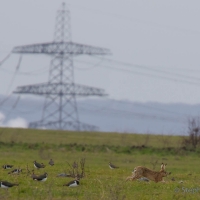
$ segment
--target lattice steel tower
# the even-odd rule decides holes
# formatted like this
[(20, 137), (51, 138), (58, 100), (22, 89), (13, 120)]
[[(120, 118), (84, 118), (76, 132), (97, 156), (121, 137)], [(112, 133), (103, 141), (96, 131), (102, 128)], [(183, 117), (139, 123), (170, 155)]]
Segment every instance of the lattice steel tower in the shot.
[(76, 96), (102, 96), (106, 95), (104, 90), (96, 88), (79, 85), (74, 83), (74, 76), (73, 57), (77, 55), (83, 54), (92, 55), (94, 54), (99, 55), (103, 55), (110, 54), (110, 51), (108, 49), (89, 46), (75, 43), (71, 41), (70, 16), (69, 10), (65, 9), (65, 5), (63, 2), (61, 10), (57, 10), (56, 24), (55, 28), (54, 41), (49, 43), (36, 44), (30, 45), (20, 46), (14, 47), (12, 51), (13, 53), (28, 54), (46, 54), (51, 56), (51, 60), (49, 74), (49, 78), (48, 82), (39, 84), (29, 85), (17, 87), (14, 93), (23, 94), (30, 94), (41, 95), (45, 96), (45, 101), (43, 109), (42, 119), (39, 121), (30, 123), (29, 126), (31, 128), (40, 128), (44, 127), (48, 129), (73, 130), (92, 130), (97, 127), (80, 122), (79, 119), (76, 100)]

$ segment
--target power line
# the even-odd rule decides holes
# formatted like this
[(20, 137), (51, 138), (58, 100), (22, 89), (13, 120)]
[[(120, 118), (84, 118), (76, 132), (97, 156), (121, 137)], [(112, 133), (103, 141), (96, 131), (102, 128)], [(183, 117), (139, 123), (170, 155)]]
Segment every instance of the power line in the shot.
[[(91, 110), (88, 111), (96, 113), (103, 112), (108, 114), (118, 114), (118, 116), (125, 116), (129, 117), (131, 115), (135, 115), (136, 117), (145, 118), (150, 118), (163, 120), (176, 122), (177, 121), (181, 122), (181, 123), (185, 122), (185, 118), (184, 116), (184, 120), (180, 120), (180, 116), (179, 118), (169, 117), (164, 116), (150, 115), (145, 113), (141, 113), (135, 112), (130, 110), (130, 107), (129, 110), (124, 110), (112, 108), (113, 104), (115, 103), (119, 104), (118, 103), (126, 105), (129, 104), (133, 106), (136, 106), (132, 103), (130, 103), (117, 100), (107, 98), (109, 99), (107, 100), (111, 100), (108, 105), (104, 106), (98, 106), (93, 104), (83, 103), (86, 105), (90, 106), (91, 109), (91, 106), (97, 108), (94, 110), (89, 109)], [(183, 118), (182, 116), (188, 114), (174, 112), (163, 109), (161, 109), (150, 106), (143, 105), (139, 105), (139, 106), (144, 107), (150, 108), (156, 110), (157, 110), (165, 114), (168, 113), (172, 114), (181, 115), (181, 118)], [(138, 106), (138, 104), (136, 105)]]
[(101, 9), (96, 9), (85, 7), (86, 6), (72, 4), (70, 3), (73, 7), (78, 8), (84, 10), (88, 10), (94, 12), (96, 14), (98, 13), (120, 19), (131, 22), (131, 23), (135, 22), (138, 23), (152, 26), (158, 28), (163, 28), (167, 29), (184, 33), (196, 34), (199, 35), (200, 33), (200, 31), (196, 30), (186, 29), (188, 28), (182, 28), (174, 26), (166, 25), (155, 22), (150, 21), (146, 20), (142, 20), (137, 18), (134, 18), (123, 15), (117, 13), (113, 13), (105, 11), (99, 10)]
[[(182, 75), (177, 73), (168, 72), (164, 70), (159, 69), (155, 69), (151, 67), (143, 65), (134, 64), (121, 61), (113, 60), (114, 59), (109, 59), (105, 58), (105, 61), (108, 61), (112, 63), (116, 63), (120, 65), (131, 67), (135, 67), (134, 68), (147, 70), (159, 73), (161, 73), (173, 75), (185, 78), (194, 79), (200, 81), (200, 78), (193, 77), (189, 76)], [(125, 68), (124, 70), (126, 70)]]
[(12, 94), (8, 95), (0, 102), (0, 107), (10, 98)]
[(180, 116), (184, 115), (188, 115), (186, 113), (182, 113), (171, 111), (164, 109), (152, 106), (144, 105), (139, 104), (141, 103), (137, 103), (133, 102), (135, 103), (120, 100), (110, 99), (112, 98), (108, 98), (104, 97), (107, 99), (112, 101), (113, 102), (114, 102), (126, 105), (128, 104), (133, 106), (138, 105), (136, 106), (148, 108), (162, 112), (171, 114), (182, 115)]
[[(84, 68), (76, 67), (76, 69), (83, 70), (89, 70), (99, 66), (104, 67), (115, 70), (122, 71), (126, 72), (150, 77), (160, 78), (173, 81), (178, 82), (186, 83), (194, 85), (199, 85), (199, 83), (186, 80), (182, 80), (170, 77), (163, 76), (141, 72), (131, 70), (118, 67), (108, 66), (102, 65), (103, 60), (104, 61), (107, 61), (111, 63), (115, 63), (119, 65), (136, 68), (140, 70), (143, 69), (143, 70), (147, 70), (153, 72), (162, 73), (166, 75), (167, 74), (176, 76), (188, 79), (192, 79), (198, 81), (200, 81), (200, 78), (195, 77), (191, 76), (182, 75), (177, 73), (170, 72), (164, 71), (166, 70), (155, 69), (151, 67), (142, 65), (138, 65), (121, 61), (97, 57), (98, 59), (100, 58), (101, 60), (97, 63), (95, 64), (91, 67)], [(38, 75), (42, 73), (46, 73), (48, 70), (46, 67), (45, 68), (28, 72), (22, 72), (18, 71), (18, 74), (27, 75)], [(91, 64), (91, 62), (76, 60), (78, 62), (84, 63)], [(6, 69), (0, 68), (0, 70), (2, 70), (9, 73), (14, 73)], [(9, 55), (2, 61), (1, 60), (1, 65), (7, 58), (8, 60)]]
[[(19, 69), (22, 59), (22, 55), (21, 55), (18, 62), (16, 66), (15, 73), (14, 73), (12, 78), (9, 84), (7, 90), (7, 94), (14, 81), (16, 75)], [(0, 103), (0, 107), (7, 101), (8, 101), (12, 94), (8, 94), (10, 95), (6, 95), (6, 96)], [(9, 56), (8, 54), (7, 59)], [(5, 62), (5, 59), (4, 60)]]
[[(49, 68), (47, 67), (42, 68), (37, 70), (35, 70), (28, 72), (29, 71), (26, 72), (22, 71), (18, 71), (18, 75), (33, 76), (38, 75), (42, 75), (46, 73), (47, 73)], [(2, 68), (0, 68), (0, 70), (1, 70), (6, 73), (8, 74), (12, 74), (16, 72), (12, 71)]]
[(153, 72), (168, 74), (177, 76), (185, 78), (194, 79), (200, 81), (200, 78), (193, 77), (179, 74), (178, 73), (168, 72), (164, 70), (159, 69), (155, 69), (151, 67), (143, 65), (141, 65), (133, 64), (121, 61), (113, 60), (114, 59), (109, 59), (105, 58), (106, 61), (117, 63), (121, 65), (130, 66), (128, 67), (133, 67), (141, 69), (141, 68), (146, 70), (155, 71)]
[(0, 61), (0, 66), (9, 58), (12, 52), (10, 52), (4, 59)]
[(102, 57), (99, 62), (96, 63), (90, 67), (84, 68), (76, 67), (76, 69), (83, 70), (89, 70), (93, 69), (97, 67), (104, 61), (104, 57)]
[(16, 76), (20, 66), (22, 59), (22, 55), (21, 55), (17, 64), (15, 71), (15, 73), (14, 73), (10, 83), (8, 87), (7, 92), (7, 94), (9, 90), (14, 82)]
[[(100, 66), (102, 67), (112, 69), (114, 70), (126, 72), (130, 74), (130, 73), (135, 74), (151, 77), (155, 77), (156, 78), (170, 80), (176, 82), (180, 82), (193, 85), (198, 85), (199, 87), (200, 82), (194, 82), (182, 79), (180, 79), (169, 77), (159, 75), (155, 74), (148, 73), (144, 72), (141, 72), (135, 71), (131, 69), (126, 69), (114, 66), (102, 65)], [(109, 59), (108, 61), (111, 63), (115, 63), (119, 64), (123, 66), (136, 67), (138, 69), (142, 69), (159, 72), (159, 73), (163, 72), (165, 74), (171, 74), (186, 78), (196, 79), (200, 81), (200, 78), (185, 76), (181, 75), (176, 73), (177, 74), (171, 73), (167, 73), (166, 71), (150, 69), (146, 66), (141, 65), (137, 65), (129, 63), (126, 63), (121, 61), (117, 61)], [(88, 63), (90, 62), (84, 61), (77, 61), (80, 62), (84, 63)], [(98, 66), (97, 64), (96, 68)], [(107, 60), (106, 58), (105, 60)], [(82, 70), (84, 70), (83, 68)]]
[(20, 99), (20, 96), (18, 96), (16, 100), (13, 104), (10, 110), (7, 114), (6, 117), (8, 118), (11, 114), (17, 105)]
[[(176, 123), (178, 122), (181, 123), (185, 123), (185, 119), (181, 120), (179, 119), (181, 118), (168, 117), (164, 116), (152, 115), (141, 113), (134, 112), (132, 111), (128, 111), (110, 108), (94, 110), (90, 109), (87, 109), (81, 106), (79, 106), (81, 109), (82, 110), (88, 111), (96, 114), (100, 112), (109, 115), (113, 115), (117, 116), (117, 115), (121, 117), (123, 116), (124, 117), (122, 118), (127, 117), (129, 120), (131, 116), (132, 116), (140, 118), (144, 118), (155, 119), (164, 121), (168, 121)], [(88, 106), (99, 107), (94, 105), (88, 104)]]
[[(33, 113), (41, 112), (41, 111), (43, 107), (43, 105), (38, 105), (40, 106), (36, 105), (38, 106), (33, 106), (31, 110), (23, 111), (18, 109), (17, 106), (18, 105), (20, 100), (20, 96), (18, 96), (18, 97), (11, 107), (12, 113), (15, 113), (20, 114), (18, 113), (25, 115), (29, 115)], [(6, 110), (7, 112), (9, 111), (10, 113), (10, 109), (8, 109), (4, 107), (3, 106), (2, 110)]]

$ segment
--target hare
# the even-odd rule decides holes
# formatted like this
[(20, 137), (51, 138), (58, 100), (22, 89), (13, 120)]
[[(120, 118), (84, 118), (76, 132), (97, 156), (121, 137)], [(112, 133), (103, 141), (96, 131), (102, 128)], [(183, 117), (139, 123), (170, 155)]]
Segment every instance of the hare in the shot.
[(126, 180), (126, 181), (128, 180), (132, 180), (132, 181), (136, 179), (138, 179), (142, 177), (145, 177), (157, 183), (158, 182), (163, 181), (163, 177), (167, 176), (168, 173), (165, 170), (165, 166), (168, 164), (163, 164), (162, 162), (161, 166), (161, 170), (157, 172), (158, 171), (154, 171), (142, 166), (139, 166), (135, 167), (134, 171), (132, 172), (132, 176), (127, 177)]

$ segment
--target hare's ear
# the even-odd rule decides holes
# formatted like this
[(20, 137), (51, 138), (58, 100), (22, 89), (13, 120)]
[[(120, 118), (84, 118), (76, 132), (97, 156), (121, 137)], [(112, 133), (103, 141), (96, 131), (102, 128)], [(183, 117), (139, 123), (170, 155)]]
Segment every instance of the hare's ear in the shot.
[(167, 164), (167, 163), (162, 166), (164, 166), (164, 170), (165, 168)]
[(161, 169), (164, 169), (164, 164), (162, 162), (161, 167)]

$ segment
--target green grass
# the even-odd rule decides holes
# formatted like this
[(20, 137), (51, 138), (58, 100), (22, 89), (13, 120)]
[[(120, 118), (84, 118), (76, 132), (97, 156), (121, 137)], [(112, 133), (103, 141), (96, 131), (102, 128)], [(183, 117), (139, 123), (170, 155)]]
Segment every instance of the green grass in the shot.
[[(27, 199), (40, 199), (44, 200), (49, 199), (56, 200), (63, 199), (76, 200), (74, 199), (89, 200), (101, 199), (105, 200), (140, 199), (200, 199), (200, 171), (199, 170), (200, 161), (198, 152), (185, 151), (180, 150), (182, 137), (174, 136), (163, 136), (131, 134), (107, 133), (74, 132), (18, 129), (2, 129), (0, 131), (0, 166), (7, 164), (13, 164), (15, 168), (20, 167), (24, 169), (22, 174), (18, 175), (8, 175), (9, 170), (0, 169), (0, 180), (5, 180), (19, 183), (19, 186), (11, 188), (7, 190), (0, 188), (0, 199)], [(166, 183), (156, 183), (152, 182), (148, 183), (136, 181), (130, 182), (125, 182), (126, 177), (130, 175), (135, 166), (142, 165), (152, 169), (155, 165), (155, 170), (159, 170), (162, 162), (167, 163), (167, 168), (172, 174), (165, 178)], [(78, 161), (82, 158), (86, 158), (85, 169), (85, 176), (80, 182), (80, 186), (76, 188), (72, 188), (64, 187), (63, 185), (72, 179), (70, 178), (60, 178), (56, 177), (58, 173), (67, 172), (69, 168), (68, 163), (72, 164), (74, 161)], [(46, 165), (45, 169), (35, 170), (37, 174), (48, 173), (48, 178), (46, 182), (38, 182), (32, 180), (25, 170), (28, 164), (29, 170), (33, 169), (33, 161), (44, 162)], [(109, 160), (120, 167), (116, 170), (111, 170), (108, 166)], [(55, 162), (55, 166), (52, 167), (47, 164), (51, 157)], [(193, 193), (189, 189), (195, 189), (199, 189)], [(170, 181), (173, 176), (176, 181)], [(179, 183), (182, 179), (183, 183)]]

